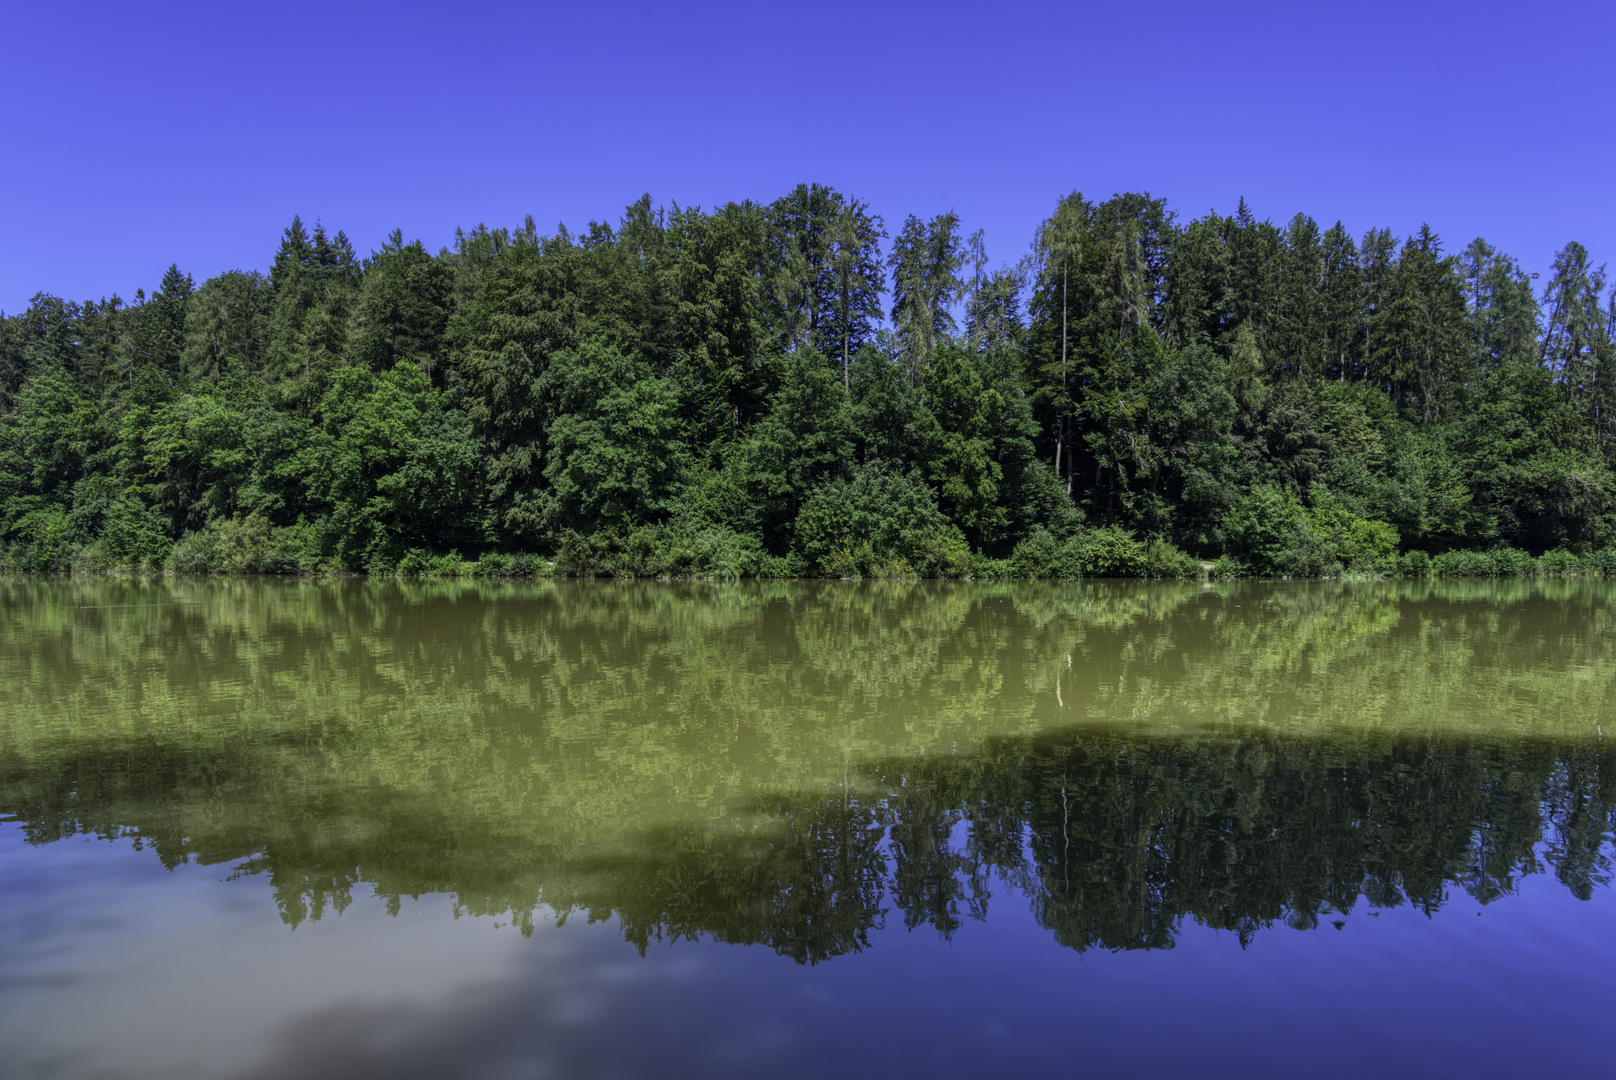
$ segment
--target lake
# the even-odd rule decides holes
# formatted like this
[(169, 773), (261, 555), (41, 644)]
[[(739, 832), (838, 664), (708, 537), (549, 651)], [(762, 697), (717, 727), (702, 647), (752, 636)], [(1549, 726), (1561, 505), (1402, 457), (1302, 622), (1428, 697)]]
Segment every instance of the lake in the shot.
[(1596, 580), (1017, 584), (520, 582), (15, 577), (0, 581), (0, 1077), (978, 1077), (1038, 1069), (1064, 1076), (1467, 1076), (1608, 1069), (1610, 1003), (1616, 995), (1616, 905), (1610, 885), (1616, 774), (1616, 584)]

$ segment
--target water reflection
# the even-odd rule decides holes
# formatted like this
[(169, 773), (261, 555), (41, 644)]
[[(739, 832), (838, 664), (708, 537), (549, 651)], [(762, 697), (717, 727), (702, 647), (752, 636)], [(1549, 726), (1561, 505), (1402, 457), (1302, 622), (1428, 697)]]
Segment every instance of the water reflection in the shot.
[(27, 579), (0, 585), (0, 811), (40, 844), (76, 834), (133, 838), (169, 866), (192, 860), (267, 879), (288, 925), (323, 918), (372, 891), (395, 912), (406, 898), (448, 893), (459, 912), (499, 915), (529, 929), (537, 910), (614, 919), (633, 943), (696, 936), (765, 947), (804, 963), (861, 951), (888, 919), (950, 936), (1002, 903), (1028, 906), (1057, 942), (1076, 949), (1167, 949), (1189, 920), (1250, 938), (1267, 926), (1328, 927), (1359, 903), (1438, 909), (1456, 889), (1487, 903), (1543, 872), (1581, 899), (1609, 881), (1616, 765), (1601, 733), (1610, 710), (1612, 589), (1598, 582), (1110, 586), (427, 584), (348, 582), (94, 582)]

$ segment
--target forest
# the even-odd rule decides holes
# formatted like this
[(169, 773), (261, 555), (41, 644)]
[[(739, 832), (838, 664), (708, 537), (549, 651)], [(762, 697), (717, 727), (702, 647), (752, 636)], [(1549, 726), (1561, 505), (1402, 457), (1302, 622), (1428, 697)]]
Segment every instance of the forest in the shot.
[(1616, 571), (1616, 447), (1609, 426), (1616, 296), (1582, 244), (1567, 243), (1543, 281), (1481, 239), (1451, 250), (1427, 227), (1403, 239), (1376, 228), (1359, 237), (1300, 213), (1280, 227), (1240, 205), (1186, 221), (1149, 194), (1059, 198), (1024, 257), (998, 264), (953, 212), (890, 224), (866, 203), (822, 185), (803, 185), (773, 202), (657, 208), (649, 196), (583, 231), (475, 227), (435, 254), (397, 232), (366, 257), (343, 234), (293, 218), (267, 272), (234, 270), (198, 283), (172, 264), (154, 292), (80, 302), (38, 293), (23, 313), (0, 317), (0, 565), (13, 570), (728, 577), (1078, 577), (1474, 575)]

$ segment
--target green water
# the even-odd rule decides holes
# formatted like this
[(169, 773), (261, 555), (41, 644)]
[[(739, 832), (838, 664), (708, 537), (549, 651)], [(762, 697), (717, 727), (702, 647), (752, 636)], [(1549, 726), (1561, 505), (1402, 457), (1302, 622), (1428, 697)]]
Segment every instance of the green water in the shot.
[[(87, 941), (114, 952), (160, 930), (178, 942), (233, 941), (242, 954), (209, 992), (282, 1025), (234, 1019), (256, 1057), (213, 1050), (125, 1059), (128, 1075), (316, 1075), (291, 1028), (298, 1009), (269, 1002), (254, 972), (302, 932), (342, 948), (381, 933), (390, 964), (421, 954), (415, 981), (485, 946), (442, 944), (445, 916), (497, 932), (502, 964), (586, 933), (593, 953), (566, 977), (581, 981), (629, 961), (640, 979), (675, 957), (701, 957), (707, 994), (742, 994), (746, 1006), (697, 1014), (686, 1025), (730, 1041), (799, 1014), (775, 982), (865, 978), (841, 1000), (864, 1021), (906, 1010), (879, 980), (936, 978), (1008, 986), (1050, 966), (1101, 955), (1144, 994), (1180, 979), (1143, 954), (1189, 955), (1221, 935), (1234, 944), (1205, 969), (1222, 985), (1256, 979), (1263, 942), (1364, 943), (1336, 957), (1299, 956), (1283, 978), (1323, 977), (1341, 993), (1370, 984), (1341, 967), (1388, 948), (1404, 967), (1475, 962), (1480, 953), (1424, 927), (1457, 925), (1455, 912), (1512, 911), (1525, 922), (1509, 977), (1609, 988), (1608, 889), (1616, 758), (1602, 729), (1616, 720), (1616, 588), (1601, 581), (1168, 584), (711, 584), (22, 579), (0, 582), (0, 808), (18, 841), (0, 849), (18, 957), (29, 920), (27, 965), (0, 966), (0, 1014), (47, 1000)], [(640, 1060), (614, 1044), (609, 1027), (689, 1010), (688, 989), (602, 1005), (604, 1020), (523, 1050), (515, 1020), (490, 1036), (522, 1075), (724, 1074), (696, 1045)], [(76, 1030), (0, 1022), (0, 1048), (38, 1075), (92, 1075), (117, 1053)], [(411, 1055), (417, 1075), (496, 1074), (473, 1050)], [(113, 929), (88, 930), (51, 915), (92, 894), (101, 913), (138, 894)], [(149, 985), (194, 986), (172, 957), (149, 956), (120, 971)], [(321, 1061), (411, 1073), (397, 1061), (345, 1058), (363, 1038), (342, 1028)], [(812, 1074), (811, 1057), (777, 1048), (734, 1068)], [(1396, 940), (1339, 934), (1396, 911), (1420, 914)], [(1510, 997), (1458, 1009), (1453, 1037), (1493, 1009), (1520, 1014)], [(262, 905), (222, 929), (221, 897)], [(1037, 1005), (1057, 1009), (1081, 984), (1060, 982)], [(1054, 1033), (1019, 1043), (1033, 1059), (1055, 1052)], [(1540, 937), (1594, 919), (1554, 953)], [(964, 991), (926, 1009), (981, 1012)], [(1292, 1030), (1290, 1069), (1319, 1043)], [(524, 992), (538, 1000), (556, 986), (535, 975)]]

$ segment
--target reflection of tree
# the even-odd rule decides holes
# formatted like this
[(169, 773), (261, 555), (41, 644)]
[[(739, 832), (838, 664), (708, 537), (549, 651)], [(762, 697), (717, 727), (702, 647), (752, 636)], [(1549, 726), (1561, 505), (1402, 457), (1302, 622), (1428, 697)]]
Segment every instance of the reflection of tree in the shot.
[(1315, 926), (1323, 913), (1348, 911), (1360, 897), (1379, 907), (1410, 903), (1429, 911), (1439, 908), (1455, 883), (1484, 901), (1513, 890), (1519, 877), (1536, 869), (1534, 845), (1547, 839), (1550, 852), (1565, 841), (1559, 824), (1541, 813), (1572, 761), (1581, 762), (1578, 796), (1589, 817), (1603, 822), (1593, 836), (1582, 828), (1578, 852), (1588, 852), (1609, 837), (1616, 790), (1616, 759), (1593, 748), (1533, 743), (1493, 744), (1462, 740), (1288, 740), (1274, 737), (1153, 740), (1101, 735), (1040, 747), (1028, 798), (1030, 843), (1040, 876), (1033, 898), (1042, 922), (1072, 947), (1151, 948), (1167, 946), (1185, 917), (1248, 937), (1255, 929), (1283, 921), (1300, 928)]
[(1610, 716), (1616, 672), (1604, 644), (1613, 628), (1607, 586), (1588, 582), (1263, 586), (945, 586), (928, 584), (715, 586), (23, 581), (0, 585), (0, 797), (37, 843), (78, 832), (133, 836), (165, 862), (224, 862), (268, 877), (288, 923), (319, 918), (369, 888), (395, 907), (404, 896), (451, 893), (459, 909), (529, 923), (539, 906), (617, 918), (635, 943), (703, 934), (812, 962), (862, 949), (887, 913), (952, 934), (1006, 890), (1022, 892), (1057, 940), (1076, 948), (1167, 948), (1187, 919), (1247, 936), (1278, 921), (1305, 928), (1360, 901), (1437, 908), (1455, 887), (1489, 902), (1545, 868), (1581, 898), (1607, 881), (1616, 767), (1593, 730)]
[(754, 830), (718, 835), (687, 827), (662, 829), (644, 838), (634, 851), (591, 867), (603, 875), (584, 890), (584, 904), (619, 917), (627, 938), (643, 950), (651, 938), (693, 938), (702, 933), (732, 944), (762, 944), (801, 962), (814, 962), (866, 948), (869, 929), (880, 926), (887, 862), (882, 843), (883, 831), (873, 810), (844, 794), (821, 799), (774, 799)]

